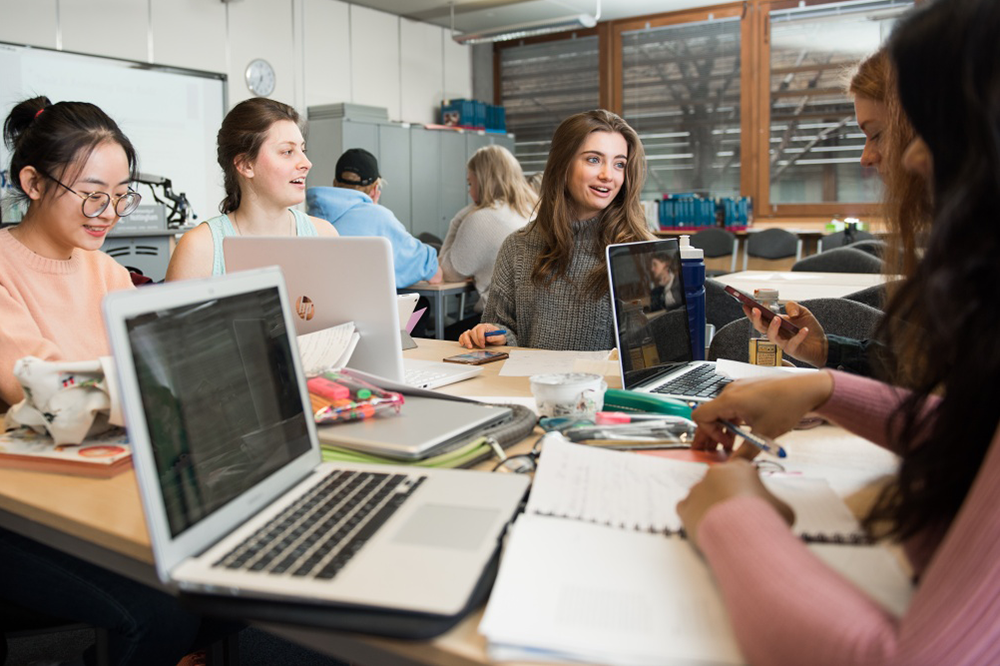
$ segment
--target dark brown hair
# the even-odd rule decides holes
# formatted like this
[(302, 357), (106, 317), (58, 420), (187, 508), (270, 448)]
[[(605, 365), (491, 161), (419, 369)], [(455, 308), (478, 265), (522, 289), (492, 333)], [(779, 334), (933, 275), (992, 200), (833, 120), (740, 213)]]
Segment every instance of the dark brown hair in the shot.
[(73, 181), (76, 177), (66, 172), (75, 162), (82, 166), (96, 147), (105, 142), (119, 143), (126, 155), (131, 178), (136, 179), (138, 169), (136, 152), (132, 144), (112, 118), (97, 106), (83, 102), (59, 102), (54, 104), (46, 97), (40, 96), (20, 102), (14, 107), (4, 122), (3, 131), (5, 144), (12, 153), (9, 171), (10, 180), (18, 198), (27, 200), (20, 181), (20, 173), (25, 167), (30, 166), (54, 178)]
[(221, 213), (231, 213), (239, 208), (241, 201), (241, 193), (236, 162), (241, 161), (251, 161), (255, 160), (270, 128), (276, 122), (286, 120), (293, 122), (302, 130), (303, 124), (297, 111), (289, 105), (263, 97), (255, 97), (240, 102), (227, 114), (217, 135), (217, 160), (224, 173), (224, 184), (226, 195), (219, 207)]
[[(555, 131), (542, 181), (538, 214), (528, 228), (538, 229), (543, 241), (543, 249), (537, 258), (532, 273), (532, 282), (539, 286), (544, 286), (567, 271), (574, 253), (572, 199), (567, 188), (567, 181), (571, 167), (582, 145), (590, 134), (598, 131), (621, 134), (627, 143), (628, 151), (623, 185), (615, 198), (599, 215), (600, 231), (594, 251), (603, 258), (605, 247), (610, 244), (651, 239), (640, 197), (646, 174), (646, 161), (643, 147), (637, 134), (621, 117), (607, 110), (597, 109), (573, 115), (563, 121)], [(594, 269), (584, 286), (586, 293), (596, 300), (608, 292), (606, 267), (602, 266)]]

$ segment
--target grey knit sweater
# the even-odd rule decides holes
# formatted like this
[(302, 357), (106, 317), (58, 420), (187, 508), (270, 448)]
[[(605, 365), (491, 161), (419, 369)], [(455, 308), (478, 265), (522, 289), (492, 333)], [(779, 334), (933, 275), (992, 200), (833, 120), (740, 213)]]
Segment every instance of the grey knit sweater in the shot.
[(494, 269), (492, 286), (482, 321), (507, 329), (506, 341), (507, 345), (554, 350), (606, 350), (614, 347), (614, 329), (610, 299), (607, 294), (595, 301), (585, 293), (586, 279), (594, 268), (605, 265), (604, 254), (595, 252), (599, 225), (595, 219), (574, 223), (575, 252), (567, 272), (542, 288), (532, 284), (531, 274), (536, 258), (542, 249), (542, 239), (532, 225), (507, 237), (500, 249)]

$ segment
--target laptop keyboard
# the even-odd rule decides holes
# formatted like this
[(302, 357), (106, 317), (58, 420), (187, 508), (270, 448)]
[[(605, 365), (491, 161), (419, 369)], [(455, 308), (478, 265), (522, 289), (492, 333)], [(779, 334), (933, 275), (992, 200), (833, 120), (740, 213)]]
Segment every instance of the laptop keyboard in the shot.
[(219, 560), (213, 566), (275, 574), (322, 579), (332, 579), (406, 500), (426, 477), (368, 472), (339, 471), (332, 474), (279, 515)]
[(717, 396), (724, 386), (732, 381), (729, 378), (716, 374), (714, 365), (703, 364), (695, 367), (691, 370), (651, 390), (656, 393), (706, 398), (711, 398)]
[(410, 386), (414, 386), (419, 387), (438, 380), (449, 375), (449, 373), (436, 369), (419, 367), (421, 368), (404, 368), (404, 383)]

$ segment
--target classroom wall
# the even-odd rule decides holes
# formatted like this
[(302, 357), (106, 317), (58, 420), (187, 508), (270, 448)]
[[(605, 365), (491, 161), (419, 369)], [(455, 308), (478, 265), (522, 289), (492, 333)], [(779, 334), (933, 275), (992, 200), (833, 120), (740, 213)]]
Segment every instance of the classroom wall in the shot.
[(472, 96), (471, 48), (453, 43), (446, 29), (335, 0), (240, 0), (229, 3), (211, 0), (0, 0), (0, 41), (46, 47), (196, 69), (228, 73), (230, 106), (250, 96), (243, 79), (246, 65), (254, 58), (266, 58), (276, 70), (276, 88), (271, 97), (292, 104), (304, 113), (308, 106), (341, 102), (387, 107), (392, 120), (420, 123), (438, 123), (436, 112), (441, 99)]

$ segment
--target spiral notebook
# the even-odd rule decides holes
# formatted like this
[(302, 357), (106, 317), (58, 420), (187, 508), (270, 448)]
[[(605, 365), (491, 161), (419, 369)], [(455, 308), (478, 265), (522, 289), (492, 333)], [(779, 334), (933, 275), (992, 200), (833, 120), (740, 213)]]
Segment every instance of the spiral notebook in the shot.
[[(496, 584), (478, 631), (488, 638), (491, 657), (496, 660), (544, 659), (637, 665), (682, 663), (745, 664), (711, 571), (685, 538), (675, 507), (707, 470), (704, 464), (634, 455), (571, 444), (551, 433), (547, 435), (526, 510), (512, 527)], [(907, 609), (913, 587), (890, 552), (880, 546), (868, 545), (856, 519), (824, 479), (787, 475), (764, 477), (764, 484), (796, 510), (795, 530), (815, 555), (856, 585), (887, 612), (899, 616)]]

